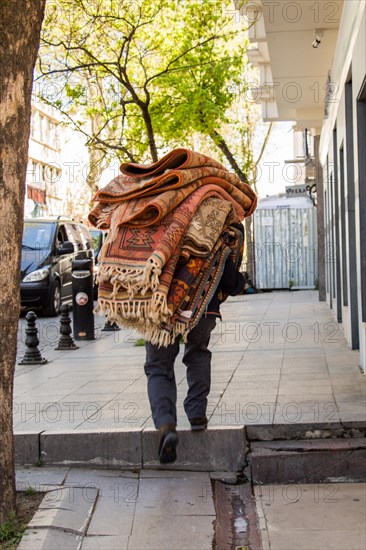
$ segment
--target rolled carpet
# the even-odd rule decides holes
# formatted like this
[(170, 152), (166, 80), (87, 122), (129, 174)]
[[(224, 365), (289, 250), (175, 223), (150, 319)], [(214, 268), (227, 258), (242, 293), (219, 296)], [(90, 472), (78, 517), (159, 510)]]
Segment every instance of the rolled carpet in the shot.
[(253, 212), (256, 206), (256, 196), (250, 187), (216, 161), (204, 155), (185, 149), (176, 149), (154, 164), (145, 166), (128, 163), (121, 166), (122, 174), (95, 195), (94, 199), (97, 203), (89, 214), (89, 220), (95, 226), (109, 230), (109, 235), (101, 251), (98, 274), (99, 286), (99, 307), (107, 316), (110, 321), (115, 321), (123, 326), (133, 327), (147, 339), (156, 344), (166, 346), (180, 334), (185, 336), (199, 320), (217, 287), (227, 258), (230, 254), (235, 258), (239, 257), (242, 244), (232, 225), (241, 221)]

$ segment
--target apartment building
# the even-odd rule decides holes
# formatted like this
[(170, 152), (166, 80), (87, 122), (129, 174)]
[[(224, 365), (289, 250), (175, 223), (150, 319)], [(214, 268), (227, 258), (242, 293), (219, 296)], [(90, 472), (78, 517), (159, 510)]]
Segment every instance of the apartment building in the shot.
[(242, 8), (240, 13), (250, 23), (249, 36), (250, 41), (249, 60), (259, 67), (261, 82), (256, 92), (257, 100), (262, 104), (263, 120), (293, 120), (297, 131), (302, 131), (306, 141), (313, 138), (314, 156), (305, 151), (303, 162), (315, 172), (314, 183), (318, 214), (319, 270), (322, 266), (320, 281), (320, 299), (326, 299), (337, 321), (341, 324), (349, 346), (360, 351), (360, 367), (366, 369), (366, 4), (364, 0), (335, 0), (331, 2), (320, 0), (276, 1), (254, 0)]

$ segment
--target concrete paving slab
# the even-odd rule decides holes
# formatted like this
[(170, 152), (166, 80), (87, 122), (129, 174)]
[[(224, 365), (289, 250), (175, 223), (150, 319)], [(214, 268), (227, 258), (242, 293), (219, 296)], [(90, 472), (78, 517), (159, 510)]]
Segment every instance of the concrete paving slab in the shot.
[(295, 424), (269, 424), (246, 426), (246, 436), (249, 441), (266, 441), (290, 439), (296, 440), (300, 439), (337, 438), (341, 438), (364, 437), (366, 430), (365, 426), (363, 422), (351, 422), (347, 425), (339, 422), (320, 422), (318, 423), (310, 422), (299, 423)]
[(365, 548), (366, 538), (366, 485), (362, 483), (358, 484), (346, 483), (326, 484), (265, 485), (255, 488), (258, 513), (262, 520), (262, 527), (268, 536), (263, 538), (263, 549), (288, 550), (298, 549), (303, 550), (311, 548), (315, 550), (340, 550), (346, 548), (352, 550), (360, 550)]
[(81, 535), (53, 529), (37, 529), (33, 528), (26, 530), (19, 545), (17, 546), (17, 550), (79, 550), (83, 538)]
[(31, 432), (21, 431), (17, 431), (14, 434), (15, 458), (15, 464), (35, 464), (39, 459), (39, 431)]
[(140, 480), (136, 510), (136, 516), (135, 520), (141, 520), (141, 516), (145, 516), (147, 509), (149, 513), (149, 517), (156, 516), (163, 516), (167, 517), (176, 516), (211, 516), (215, 514), (214, 504), (211, 497), (212, 491), (210, 478), (207, 473), (202, 473), (200, 477), (196, 476), (191, 478), (185, 476), (165, 477), (160, 477), (158, 484), (155, 478), (145, 477)]
[(151, 516), (147, 513), (146, 515), (140, 515), (133, 533), (129, 540), (128, 547), (129, 550), (212, 550), (212, 546), (214, 533), (213, 524), (216, 516), (175, 516), (167, 518), (163, 516)]
[(50, 485), (49, 491), (43, 500), (39, 509), (30, 523), (22, 542), (20, 548), (36, 550), (81, 549), (91, 550), (98, 548), (109, 550), (140, 549), (186, 549), (211, 550), (214, 533), (213, 523), (216, 517), (212, 496), (211, 480), (208, 473), (201, 472), (145, 471), (141, 474), (123, 471), (96, 469), (92, 470), (76, 468), (45, 468), (19, 469), (18, 478), (37, 482), (42, 473), (43, 480), (63, 484), (62, 486)]
[[(329, 373), (325, 371), (323, 372), (311, 372), (313, 373), (305, 372), (297, 372), (295, 373), (291, 371), (286, 374), (285, 378), (287, 382), (297, 382), (301, 381), (307, 382), (305, 381), (313, 382), (314, 386), (314, 381), (319, 382), (317, 381), (327, 382), (328, 386), (331, 384), (332, 379)], [(284, 376), (284, 374), (281, 375)]]
[(69, 487), (92, 487), (98, 489), (98, 503), (103, 499), (108, 499), (116, 503), (125, 503), (129, 505), (134, 504), (137, 498), (138, 482), (138, 474), (131, 471), (122, 471), (114, 470), (71, 468), (63, 484)]
[(353, 438), (346, 439), (321, 439), (291, 440), (263, 442), (252, 442), (250, 446), (250, 452), (248, 456), (248, 461), (251, 467), (251, 474), (253, 482), (257, 484), (278, 483), (296, 483), (315, 482), (324, 483), (347, 480), (352, 481), (366, 481), (365, 465), (366, 461), (366, 438)]
[(338, 407), (334, 399), (328, 395), (315, 395), (312, 399), (308, 400), (308, 396), (304, 397), (298, 396), (292, 398), (277, 400), (275, 412), (274, 423), (279, 424), (288, 423), (286, 424), (307, 423), (313, 423), (315, 424), (327, 422), (332, 422), (339, 423), (340, 417)]
[(366, 422), (366, 415), (365, 411), (363, 407), (359, 407), (353, 406), (351, 411), (347, 408), (343, 408), (339, 405), (339, 414), (343, 424), (347, 425), (348, 424), (358, 422), (364, 426)]
[(138, 480), (131, 479), (124, 482), (120, 488), (116, 487), (116, 491), (115, 498), (103, 497), (98, 498), (93, 515), (88, 528), (88, 535), (101, 535), (106, 536), (110, 535), (122, 537), (126, 540), (132, 532), (135, 514), (135, 510), (139, 485)]
[[(326, 421), (354, 426), (357, 421), (366, 424), (366, 413), (361, 400), (364, 395), (360, 389), (366, 382), (358, 367), (359, 357), (357, 351), (348, 350), (342, 334), (330, 342), (325, 324), (335, 322), (326, 304), (318, 303), (318, 293), (311, 290), (293, 293), (278, 292), (231, 298), (222, 307), (223, 323), (218, 323), (212, 338), (213, 347), (212, 390), (209, 404), (210, 426), (247, 426), (288, 423), (290, 431), (291, 422), (320, 424)], [(143, 369), (145, 349), (133, 346), (137, 336), (133, 331), (124, 330), (117, 333), (100, 333), (95, 341), (81, 342), (80, 349), (73, 352), (57, 352), (51, 364), (28, 368), (18, 365), (16, 369), (15, 392), (18, 410), (14, 410), (14, 423), (18, 432), (22, 431), (29, 438), (43, 430), (55, 432), (86, 431), (98, 429), (105, 431), (117, 428), (139, 428), (152, 425)], [(183, 401), (186, 388), (185, 367), (182, 363), (183, 345), (176, 362), (179, 397), (177, 407), (180, 429), (188, 426), (183, 407)], [(101, 402), (102, 407), (85, 418), (81, 407), (81, 413), (70, 424), (67, 405), (70, 401), (84, 403)], [(36, 435), (32, 444), (25, 442), (21, 453), (18, 439), (18, 458), (37, 455)], [(282, 409), (294, 400), (301, 409), (300, 418), (293, 420), (294, 416), (286, 409), (285, 417)], [(299, 341), (291, 342), (292, 331), (298, 324), (301, 333)], [(44, 318), (43, 338), (49, 339), (50, 328)], [(253, 336), (255, 327), (261, 334), (257, 342)], [(60, 407), (62, 415), (50, 414)], [(133, 402), (136, 409), (123, 409)], [(313, 332), (319, 325), (319, 335)], [(318, 406), (320, 413), (313, 413)]]
[(98, 490), (91, 488), (75, 488), (63, 487), (46, 494), (38, 510), (28, 525), (30, 529), (48, 528), (64, 530), (76, 534), (81, 535), (85, 534), (91, 519), (93, 511), (98, 494)]
[(284, 348), (284, 358), (289, 359), (296, 360), (302, 357), (306, 362), (306, 359), (324, 359), (324, 351), (322, 348), (311, 346), (295, 349), (291, 348)]
[(289, 532), (291, 531), (273, 533), (270, 537), (270, 546), (263, 546), (263, 550), (298, 550), (354, 550), (364, 550), (366, 546), (365, 533), (363, 530), (344, 531), (338, 530), (337, 531), (329, 530), (314, 531), (302, 530), (304, 531)]
[(168, 479), (173, 478), (183, 483), (186, 479), (206, 479), (206, 473), (201, 471), (180, 471), (164, 470), (144, 469), (139, 472), (139, 479), (151, 478), (155, 479), (164, 478)]
[(80, 550), (127, 550), (128, 546), (128, 537), (126, 536), (92, 535), (84, 537)]
[(49, 490), (54, 486), (61, 486), (64, 482), (70, 469), (61, 467), (57, 468), (49, 467), (46, 469), (39, 467), (34, 467), (32, 468), (16, 468), (16, 482), (17, 490), (25, 491), (29, 487), (31, 487), (37, 491), (44, 491)]
[(88, 431), (48, 432), (41, 433), (41, 459), (44, 464), (70, 465), (106, 466), (120, 468), (137, 468), (142, 466), (142, 457), (140, 429), (121, 430), (117, 429), (105, 431), (96, 428)]
[(141, 404), (141, 400), (126, 395), (120, 394), (118, 397), (110, 401), (96, 412), (95, 414), (89, 417), (83, 417), (77, 426), (78, 429), (88, 429), (93, 424), (101, 428), (104, 426), (114, 428), (137, 428), (141, 426), (144, 421), (150, 414), (150, 409), (147, 404)]
[(210, 419), (210, 422), (213, 427), (217, 422), (223, 425), (249, 425), (253, 423), (260, 424), (267, 423), (271, 423), (273, 419), (276, 402), (276, 398), (273, 393), (264, 393), (257, 396), (254, 393), (241, 395), (226, 395), (220, 401), (215, 409), (214, 413), (215, 419)]
[[(245, 443), (245, 436), (243, 427), (218, 426), (204, 431), (194, 432), (190, 430), (183, 430), (179, 431), (179, 444), (177, 448), (177, 453), (178, 457), (175, 463), (163, 466), (169, 469), (199, 470), (202, 471), (239, 471), (244, 465), (245, 459), (244, 455)], [(159, 440), (158, 431), (148, 428), (143, 430), (142, 437), (143, 467), (148, 468), (156, 467), (161, 468), (157, 455)]]

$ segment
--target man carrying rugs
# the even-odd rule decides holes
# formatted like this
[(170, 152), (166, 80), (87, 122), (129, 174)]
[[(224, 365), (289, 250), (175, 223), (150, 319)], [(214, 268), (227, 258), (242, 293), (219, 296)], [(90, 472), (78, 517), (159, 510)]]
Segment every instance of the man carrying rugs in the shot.
[(109, 235), (101, 251), (98, 275), (99, 285), (99, 309), (107, 315), (108, 320), (126, 327), (134, 327), (146, 340), (145, 370), (150, 404), (154, 423), (160, 434), (158, 454), (161, 463), (175, 462), (178, 437), (176, 430), (176, 385), (174, 373), (174, 362), (179, 350), (179, 342), (182, 337), (185, 343), (183, 361), (187, 368), (188, 392), (184, 402), (184, 407), (193, 431), (207, 428), (206, 407), (210, 387), (211, 353), (208, 348), (211, 333), (220, 314), (219, 307), (228, 295), (237, 295), (244, 291), (246, 280), (239, 271), (243, 249), (243, 235), (242, 220), (254, 212), (257, 199), (252, 189), (218, 162), (205, 155), (186, 149), (175, 149), (154, 164), (142, 165), (127, 163), (121, 165), (121, 174), (96, 194), (93, 200), (97, 202), (89, 215), (90, 223), (101, 229), (109, 229)]

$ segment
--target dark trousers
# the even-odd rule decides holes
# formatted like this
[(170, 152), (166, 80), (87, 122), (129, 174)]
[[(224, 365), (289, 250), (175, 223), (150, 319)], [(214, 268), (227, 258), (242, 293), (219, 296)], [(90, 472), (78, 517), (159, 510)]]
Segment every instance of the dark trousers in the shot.
[[(216, 317), (212, 315), (202, 317), (197, 325), (189, 332), (183, 358), (183, 362), (187, 368), (188, 393), (184, 401), (184, 408), (188, 418), (192, 418), (206, 416), (207, 398), (210, 390), (211, 374), (211, 353), (208, 349), (211, 333), (216, 323)], [(146, 351), (145, 373), (147, 377), (147, 388), (154, 424), (157, 429), (165, 423), (176, 424), (177, 420), (176, 409), (177, 392), (174, 369), (174, 363), (179, 351), (179, 337), (175, 342), (167, 347), (158, 347), (148, 342), (145, 343)]]

